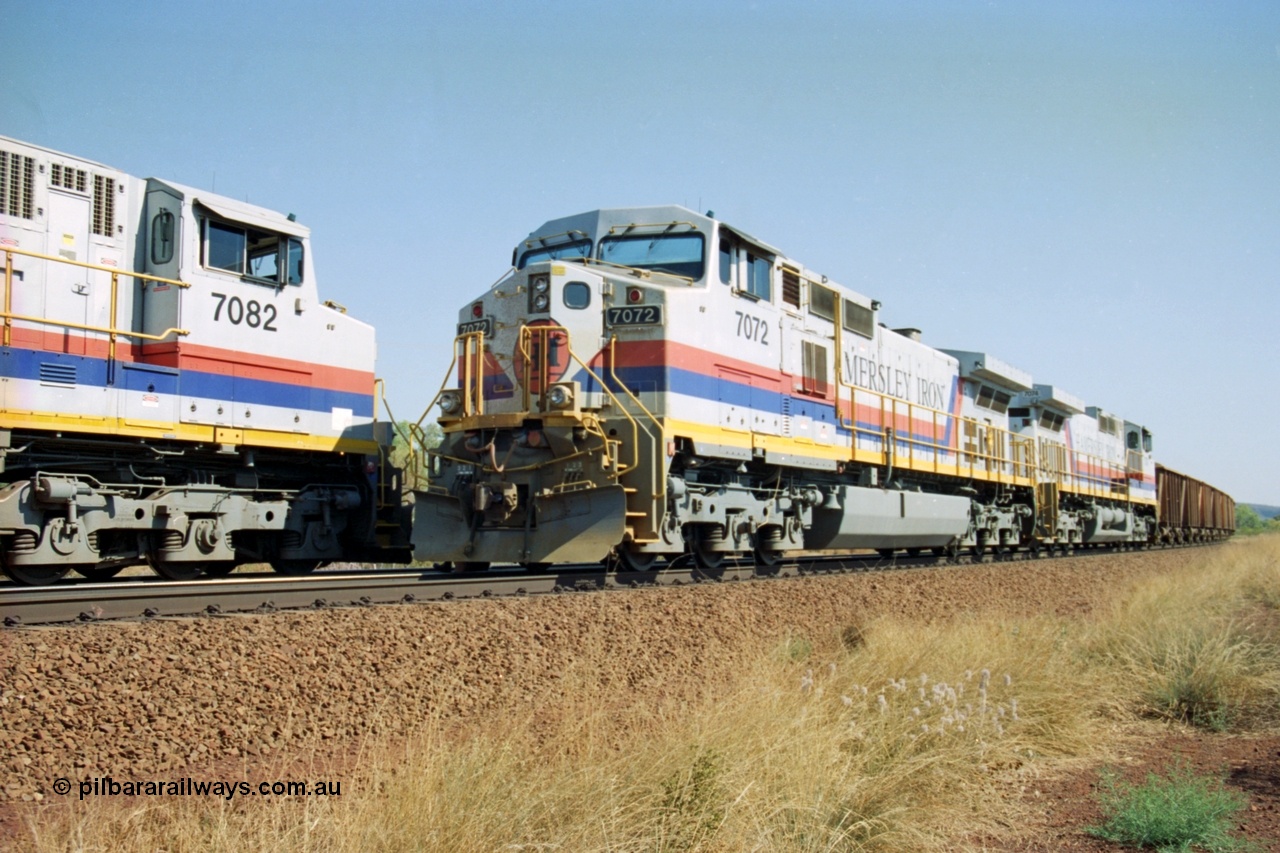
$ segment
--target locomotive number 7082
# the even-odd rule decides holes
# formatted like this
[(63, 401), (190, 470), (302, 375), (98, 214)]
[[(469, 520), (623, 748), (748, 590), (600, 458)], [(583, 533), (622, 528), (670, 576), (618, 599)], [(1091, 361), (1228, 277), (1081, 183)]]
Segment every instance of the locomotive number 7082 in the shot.
[(262, 304), (255, 300), (244, 301), (239, 297), (214, 292), (210, 295), (218, 299), (213, 318), (215, 322), (225, 319), (234, 325), (246, 324), (251, 328), (272, 332), (278, 331), (275, 322), (277, 318), (277, 308), (270, 303)]

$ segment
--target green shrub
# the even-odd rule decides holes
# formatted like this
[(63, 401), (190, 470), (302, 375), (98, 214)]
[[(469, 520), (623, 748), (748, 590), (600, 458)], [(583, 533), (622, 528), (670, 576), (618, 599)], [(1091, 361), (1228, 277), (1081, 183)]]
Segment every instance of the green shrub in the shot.
[(1234, 815), (1245, 807), (1245, 796), (1226, 790), (1219, 779), (1194, 775), (1186, 766), (1178, 766), (1162, 777), (1150, 773), (1141, 786), (1118, 781), (1114, 773), (1104, 772), (1098, 796), (1106, 819), (1102, 826), (1088, 828), (1091, 834), (1111, 841), (1165, 851), (1186, 851), (1196, 849), (1211, 851), (1240, 851), (1254, 849), (1251, 845), (1230, 835)]
[(720, 779), (723, 770), (721, 757), (713, 750), (704, 749), (698, 751), (689, 766), (681, 769), (662, 782), (663, 795), (660, 803), (662, 831), (658, 840), (658, 850), (682, 851), (694, 849), (699, 844), (713, 836), (724, 819), (723, 794)]

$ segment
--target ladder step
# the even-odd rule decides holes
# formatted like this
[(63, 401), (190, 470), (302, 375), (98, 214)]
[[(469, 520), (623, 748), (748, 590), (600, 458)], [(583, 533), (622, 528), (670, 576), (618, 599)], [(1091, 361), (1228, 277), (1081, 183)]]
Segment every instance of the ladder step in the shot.
[(634, 494), (638, 492), (638, 489), (634, 487), (623, 487), (624, 493), (629, 494)]
[(626, 511), (625, 516), (629, 518), (638, 517), (647, 517), (649, 513), (638, 511)]

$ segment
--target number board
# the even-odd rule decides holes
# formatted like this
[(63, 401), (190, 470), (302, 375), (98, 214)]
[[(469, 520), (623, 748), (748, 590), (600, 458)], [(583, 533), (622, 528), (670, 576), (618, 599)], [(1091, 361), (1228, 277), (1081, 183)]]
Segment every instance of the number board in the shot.
[(479, 332), (483, 332), (485, 337), (492, 337), (492, 323), (490, 318), (486, 317), (481, 319), (459, 323), (457, 327), (457, 335), (460, 336), (471, 333)]
[(662, 307), (657, 305), (643, 305), (639, 306), (613, 307), (605, 310), (605, 326), (614, 326), (660, 325), (663, 321)]

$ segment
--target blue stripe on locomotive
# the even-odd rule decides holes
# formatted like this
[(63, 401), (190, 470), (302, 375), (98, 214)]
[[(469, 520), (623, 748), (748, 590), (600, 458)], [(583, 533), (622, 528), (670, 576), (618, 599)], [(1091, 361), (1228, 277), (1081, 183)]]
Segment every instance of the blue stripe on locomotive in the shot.
[(350, 409), (356, 416), (371, 417), (373, 412), (373, 395), (247, 378), (127, 362), (115, 362), (119, 370), (113, 383), (108, 373), (108, 360), (94, 357), (15, 348), (0, 348), (0, 376), (93, 388), (114, 387), (125, 390), (170, 394), (328, 413), (336, 408)]
[[(846, 438), (851, 436), (853, 430), (836, 421), (833, 403), (804, 396), (790, 395), (675, 366), (654, 365), (635, 367), (618, 367), (614, 371), (618, 379), (634, 393), (672, 393), (707, 401), (716, 401), (777, 415), (784, 414), (784, 400), (789, 403), (788, 415), (792, 417), (807, 417), (816, 422), (832, 423), (838, 434)], [(587, 393), (601, 390), (589, 372), (583, 369), (573, 377)], [(956, 416), (949, 414), (944, 418), (945, 430), (940, 445), (949, 450)], [(612, 381), (607, 371), (601, 371), (601, 379), (614, 394), (622, 391), (621, 385)], [(931, 434), (916, 432), (914, 422), (910, 439), (919, 442), (937, 441)], [(857, 427), (862, 430), (879, 431), (879, 425), (869, 421), (857, 421)], [(954, 401), (957, 380), (953, 378), (949, 399)], [(899, 436), (901, 445), (906, 441), (906, 436)]]

